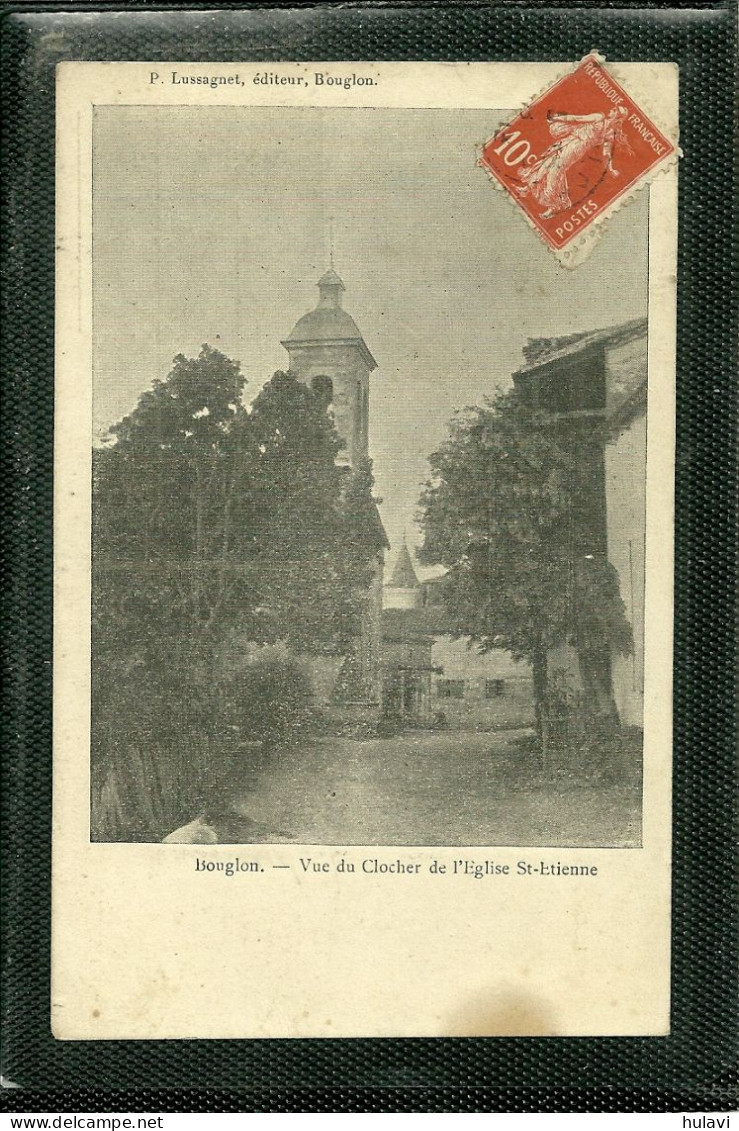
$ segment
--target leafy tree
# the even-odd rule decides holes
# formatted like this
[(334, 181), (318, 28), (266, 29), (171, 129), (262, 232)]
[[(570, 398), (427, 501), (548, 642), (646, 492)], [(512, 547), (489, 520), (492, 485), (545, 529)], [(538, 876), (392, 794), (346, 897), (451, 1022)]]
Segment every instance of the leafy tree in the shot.
[(607, 559), (602, 524), (598, 519), (598, 467), (604, 436), (572, 431), (582, 425), (546, 422), (511, 391), (455, 417), (447, 440), (430, 458), (432, 476), (421, 499), (424, 534), (423, 559), (449, 568), (443, 596), (456, 633), (471, 637), (483, 652), (499, 646), (532, 663), (537, 727), (544, 747), (547, 740), (548, 651), (557, 646), (568, 644), (577, 651), (583, 688), (592, 709), (606, 726), (617, 718), (611, 689), (610, 660), (612, 649), (626, 654), (632, 648), (631, 633), (619, 591), (617, 574)]
[(262, 642), (286, 639), (296, 648), (345, 644), (355, 630), (374, 546), (367, 515), (374, 512), (368, 468), (351, 477), (334, 462), (341, 444), (320, 397), (290, 374), (277, 372), (246, 411), (241, 401), (244, 380), (237, 364), (205, 345), (197, 359), (176, 356), (170, 377), (143, 394), (135, 411), (111, 429), (116, 445), (94, 453), (94, 527), (96, 608), (117, 639), (157, 653), (163, 640), (177, 641), (181, 657), (194, 664), (224, 629), (238, 627), (249, 639)]
[(249, 434), (256, 453), (250, 482), (256, 555), (253, 582), (275, 638), (286, 638), (295, 650), (344, 649), (356, 633), (373, 558), (379, 548), (370, 518), (375, 516), (370, 466), (351, 472), (335, 464), (341, 445), (322, 397), (288, 373), (277, 372), (255, 400), (249, 420)]
[[(340, 442), (322, 399), (290, 374), (276, 373), (247, 410), (241, 400), (245, 382), (238, 364), (205, 344), (197, 358), (175, 357), (170, 375), (143, 394), (133, 412), (110, 430), (114, 443), (93, 453), (93, 691), (94, 735), (93, 784), (99, 798), (110, 783), (108, 764), (115, 747), (123, 763), (135, 747), (140, 761), (159, 747), (166, 767), (155, 772), (173, 792), (178, 781), (183, 790), (157, 812), (187, 813), (204, 787), (187, 758), (171, 753), (176, 741), (205, 752), (221, 723), (217, 660), (229, 635), (260, 644), (284, 640), (291, 650), (344, 649), (357, 630), (372, 561), (380, 546), (368, 516), (375, 515), (369, 467), (352, 475), (335, 465)], [(129, 796), (136, 774), (117, 772), (118, 791)]]
[(229, 582), (226, 567), (234, 546), (240, 440), (247, 416), (241, 400), (244, 384), (238, 365), (216, 350), (204, 345), (197, 360), (178, 355), (167, 381), (155, 381), (152, 389), (143, 394), (135, 410), (110, 430), (116, 445), (93, 453), (93, 526), (95, 610), (117, 638), (156, 651), (168, 637), (171, 646), (176, 637), (194, 653), (223, 607)]

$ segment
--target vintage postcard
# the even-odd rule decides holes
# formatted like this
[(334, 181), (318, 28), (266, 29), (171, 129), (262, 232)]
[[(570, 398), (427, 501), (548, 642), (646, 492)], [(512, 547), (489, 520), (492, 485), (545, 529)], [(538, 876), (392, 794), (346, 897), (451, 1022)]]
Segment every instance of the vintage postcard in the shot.
[(624, 62), (595, 55), (556, 63), (63, 63), (57, 69), (58, 141), (55, 519), (55, 708), (52, 1030), (59, 1039), (477, 1036), (660, 1036), (670, 1033), (671, 699), (678, 67)]

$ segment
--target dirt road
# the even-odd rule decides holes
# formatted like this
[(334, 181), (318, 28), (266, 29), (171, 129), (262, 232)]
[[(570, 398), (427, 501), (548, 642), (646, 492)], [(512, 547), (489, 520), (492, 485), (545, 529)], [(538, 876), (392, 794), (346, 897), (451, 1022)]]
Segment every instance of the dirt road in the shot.
[[(597, 784), (562, 775), (550, 780), (539, 774), (530, 754), (516, 744), (517, 733), (411, 732), (393, 738), (364, 740), (335, 738), (321, 740), (277, 757), (237, 802), (236, 809), (259, 834), (259, 839), (314, 844), (590, 846), (630, 847), (640, 843), (640, 794), (637, 786)], [(224, 840), (258, 839), (232, 831)]]

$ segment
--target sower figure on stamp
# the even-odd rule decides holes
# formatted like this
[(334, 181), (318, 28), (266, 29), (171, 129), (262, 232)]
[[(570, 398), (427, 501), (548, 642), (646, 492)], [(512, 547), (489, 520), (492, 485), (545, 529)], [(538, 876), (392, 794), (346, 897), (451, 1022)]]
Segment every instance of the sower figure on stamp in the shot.
[(619, 175), (612, 162), (614, 148), (617, 141), (630, 149), (621, 125), (628, 110), (622, 105), (607, 114), (599, 113), (580, 115), (550, 111), (547, 116), (550, 134), (557, 139), (534, 164), (519, 171), (519, 176), (527, 183), (516, 190), (520, 196), (530, 195), (546, 208), (541, 217), (548, 218), (572, 206), (567, 178), (568, 171), (592, 148), (601, 146), (606, 169), (614, 178)]

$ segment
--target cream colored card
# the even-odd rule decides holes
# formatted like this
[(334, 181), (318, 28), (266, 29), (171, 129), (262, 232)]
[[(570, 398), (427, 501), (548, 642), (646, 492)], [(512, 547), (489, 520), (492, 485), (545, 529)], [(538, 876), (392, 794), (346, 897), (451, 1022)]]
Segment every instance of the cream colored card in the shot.
[[(587, 261), (566, 271), (477, 166), (478, 147), (574, 64), (353, 63), (278, 64), (64, 63), (58, 67), (54, 768), (52, 1030), (59, 1039), (545, 1035), (596, 1037), (670, 1033), (671, 686), (677, 166), (666, 169), (610, 217)], [(454, 635), (447, 595), (462, 575), (421, 548), (420, 501), (432, 454), (443, 447), (456, 412), (514, 387), (543, 427), (571, 436), (574, 525), (587, 513), (594, 544), (572, 541), (571, 576), (606, 556), (630, 642), (589, 667), (587, 644), (552, 637), (544, 651), (546, 711), (537, 713), (536, 663), (508, 650), (524, 578), (510, 570), (511, 599), (499, 603), (500, 632), (484, 655)], [(344, 500), (369, 454), (379, 501), (363, 527), (374, 539), (350, 631), (326, 627), (298, 645), (274, 609), (300, 618), (301, 571), (270, 589), (263, 569), (306, 529), (303, 512), (284, 517), (259, 555), (247, 549), (273, 503), (268, 473), (258, 509), (248, 468), (217, 487), (236, 423), (250, 436), (276, 371), (291, 373), (269, 391), (305, 406), (306, 428), (321, 397), (344, 445), (334, 457)], [(197, 455), (177, 464), (169, 428), (186, 373), (207, 374), (202, 345), (240, 363), (246, 391), (215, 420), (208, 389), (176, 441)], [(672, 143), (677, 144), (677, 67), (607, 61), (608, 70)], [(209, 665), (183, 660), (182, 610), (195, 592), (210, 635)], [(305, 567), (316, 572), (316, 617), (329, 608), (340, 551), (323, 545)], [(277, 726), (293, 680), (302, 690), (300, 725)], [(485, 508), (508, 505), (491, 488), (480, 463), (471, 490)], [(218, 555), (202, 548), (206, 524), (220, 535)], [(252, 457), (281, 443), (280, 420)], [(457, 565), (468, 568), (476, 543), (472, 531)]]

